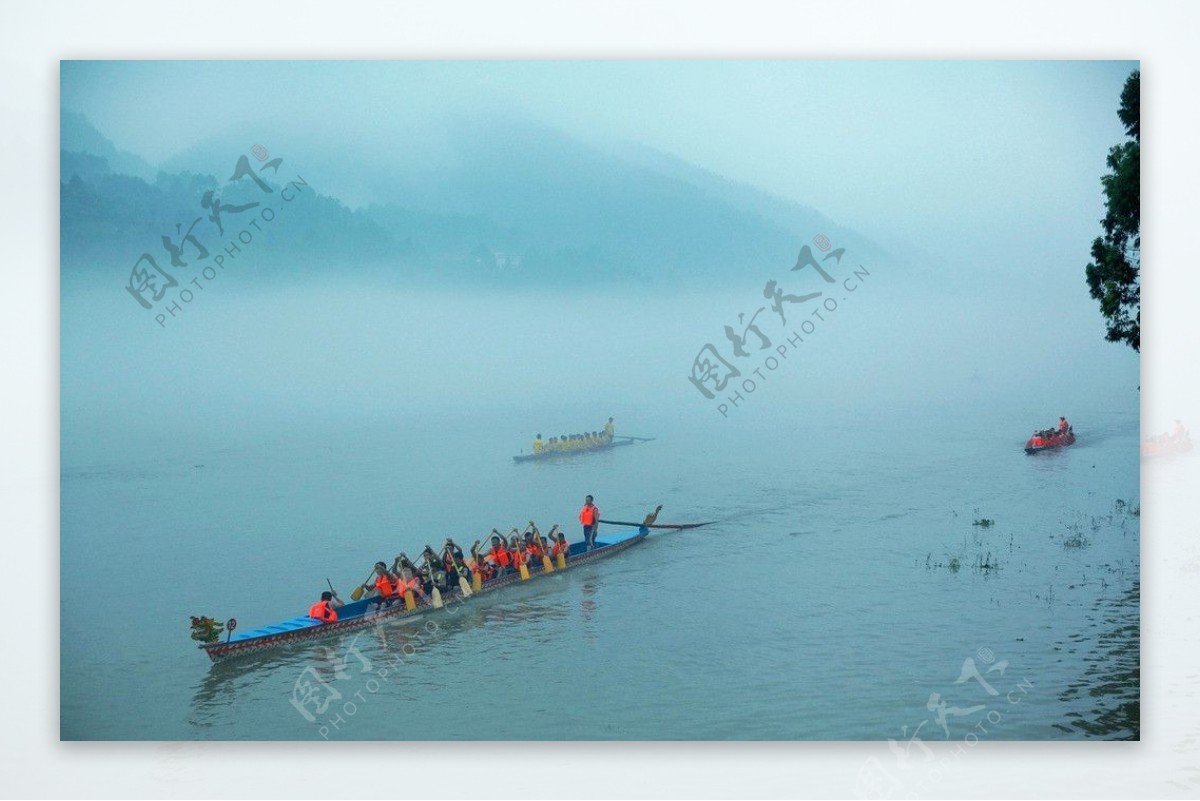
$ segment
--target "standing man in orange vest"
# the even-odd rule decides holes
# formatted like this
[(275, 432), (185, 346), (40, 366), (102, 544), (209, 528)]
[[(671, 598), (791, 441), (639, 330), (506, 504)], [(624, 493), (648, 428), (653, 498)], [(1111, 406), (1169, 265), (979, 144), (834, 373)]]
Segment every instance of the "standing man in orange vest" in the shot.
[(598, 529), (600, 514), (600, 510), (593, 504), (593, 496), (586, 495), (584, 506), (580, 510), (579, 518), (583, 528), (585, 551), (591, 550), (594, 546), (595, 536)]

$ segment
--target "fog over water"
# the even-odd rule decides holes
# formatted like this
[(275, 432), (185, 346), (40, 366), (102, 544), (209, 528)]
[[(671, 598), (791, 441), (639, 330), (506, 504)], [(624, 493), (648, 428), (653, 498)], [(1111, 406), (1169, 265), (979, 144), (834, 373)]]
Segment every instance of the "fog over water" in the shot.
[[(85, 593), (135, 581), (155, 599), (117, 626), (62, 603), (62, 723), (66, 739), (312, 739), (317, 733), (286, 700), (308, 651), (232, 672), (211, 668), (187, 637), (187, 616), (205, 614), (256, 626), (303, 612), (329, 577), (345, 594), (372, 562), (453, 534), (461, 543), (530, 519), (570, 526), (585, 492), (628, 520), (664, 503), (664, 519), (720, 521), (712, 528), (651, 538), (625, 555), (494, 600), (426, 648), (344, 739), (886, 739), (927, 717), (930, 691), (952, 697), (963, 660), (986, 647), (1039, 689), (999, 739), (1137, 736), (1139, 363), (1136, 352), (1109, 342), (1083, 278), (1091, 240), (1100, 233), (1105, 152), (1123, 136), (1114, 110), (1131, 62), (929, 63), (306, 63), (66, 62), (62, 69), (61, 484), (63, 581)], [(486, 731), (448, 712), (418, 731), (400, 726), (390, 711), (448, 702), (496, 674), (517, 683), (532, 671), (553, 674), (546, 704), (517, 696)], [(655, 441), (552, 464), (514, 465), (533, 439), (599, 429), (611, 415), (619, 432)], [(143, 251), (179, 283), (146, 309), (126, 286)], [(688, 377), (706, 344), (741, 372), (710, 399)], [(1062, 414), (1076, 425), (1078, 446), (1026, 457), (1024, 439)], [(193, 216), (207, 255), (187, 244), (176, 267), (159, 239), (180, 241)], [(232, 208), (219, 232), (200, 200), (210, 190)], [(229, 178), (242, 155), (272, 190)], [(1147, 400), (1147, 428), (1165, 431), (1172, 415)], [(371, 647), (380, 659), (408, 635), (399, 629)], [(829, 274), (793, 266), (806, 246)], [(725, 327), (744, 333), (746, 356), (736, 355)], [(794, 297), (773, 310), (768, 281)], [(611, 712), (623, 691), (635, 698), (624, 717)], [(714, 689), (705, 690), (695, 671), (715, 666)], [(568, 681), (606, 664), (582, 691)], [(988, 554), (1001, 559), (999, 570), (971, 568)], [(675, 700), (669, 714), (653, 704), (658, 691)], [(861, 660), (868, 641), (882, 661)]]

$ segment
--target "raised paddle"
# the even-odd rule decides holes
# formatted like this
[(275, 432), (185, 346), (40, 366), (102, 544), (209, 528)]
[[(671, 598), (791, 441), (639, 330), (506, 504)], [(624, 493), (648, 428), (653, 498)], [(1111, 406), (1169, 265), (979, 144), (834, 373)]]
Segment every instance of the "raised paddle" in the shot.
[(443, 603), (440, 591), (435, 582), (436, 574), (435, 568), (428, 556), (432, 551), (431, 547), (426, 545), (426, 559), (428, 575), (431, 586), (431, 604), (434, 609), (438, 609), (443, 607)]
[[(556, 548), (558, 544), (557, 540), (555, 539), (555, 535), (561, 527), (557, 524), (554, 525), (547, 535), (554, 544), (551, 548)], [(562, 570), (566, 568), (566, 560), (564, 552), (560, 551), (557, 554), (557, 559), (558, 569)]]
[(533, 521), (530, 521), (535, 541), (538, 545), (541, 552), (542, 564), (545, 573), (550, 573), (554, 572), (554, 566), (549, 556), (545, 540), (540, 533)]
[[(524, 556), (523, 549), (519, 540), (514, 537), (512, 542), (510, 542), (509, 547), (513, 559), (518, 569), (521, 581), (529, 580), (530, 575)], [(512, 529), (515, 533), (516, 528)]]
[(356, 601), (360, 599), (364, 592), (363, 586), (370, 577), (375, 574), (375, 568), (373, 567), (371, 572), (365, 580), (352, 591), (351, 595), (352, 601)]

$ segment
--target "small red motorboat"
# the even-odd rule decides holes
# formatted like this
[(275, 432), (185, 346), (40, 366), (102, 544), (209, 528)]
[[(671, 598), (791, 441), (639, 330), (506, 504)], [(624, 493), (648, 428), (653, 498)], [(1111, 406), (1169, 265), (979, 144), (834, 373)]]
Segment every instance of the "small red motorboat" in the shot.
[(1038, 432), (1027, 440), (1024, 449), (1027, 454), (1068, 446), (1075, 443), (1076, 439), (1071, 428), (1064, 432), (1053, 431), (1049, 430)]

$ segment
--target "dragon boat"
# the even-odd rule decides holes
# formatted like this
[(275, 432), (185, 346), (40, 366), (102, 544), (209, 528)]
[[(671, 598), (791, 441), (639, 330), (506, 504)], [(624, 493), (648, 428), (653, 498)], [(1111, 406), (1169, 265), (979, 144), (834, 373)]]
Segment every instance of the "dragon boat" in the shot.
[[(463, 602), (471, 602), (475, 597), (524, 581), (517, 571), (485, 581), (467, 597), (458, 586), (441, 591), (442, 608), (435, 608), (429, 599), (423, 599), (412, 609), (408, 609), (403, 601), (394, 602), (392, 606), (381, 606), (378, 598), (362, 598), (337, 608), (338, 620), (332, 623), (324, 623), (306, 615), (296, 616), (274, 624), (239, 633), (227, 632), (223, 640), (204, 642), (199, 645), (214, 663), (229, 659), (314, 640), (332, 638), (379, 623), (411, 620), (434, 614), (444, 614), (446, 606)], [(583, 542), (571, 543), (564, 566), (547, 572), (541, 565), (528, 564), (529, 580), (536, 580), (551, 572), (569, 570), (615, 555), (644, 540), (649, 533), (649, 527), (644, 525), (626, 529), (600, 533), (591, 550), (586, 550)]]
[(608, 451), (616, 447), (629, 445), (644, 441), (652, 441), (653, 438), (615, 436), (612, 440), (586, 448), (574, 450), (558, 450), (544, 449), (538, 452), (516, 455), (512, 457), (514, 462), (520, 463), (525, 462), (558, 459), (585, 454)]

